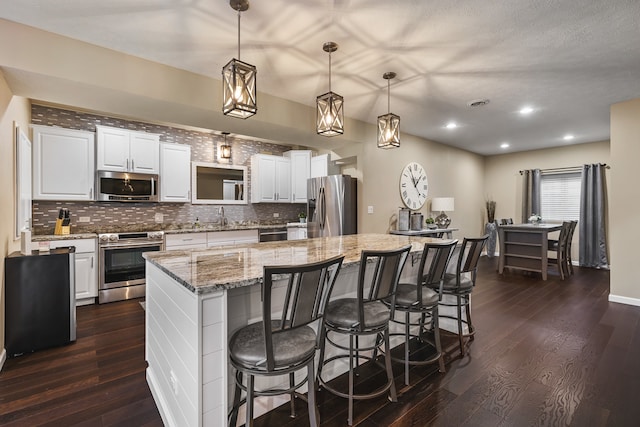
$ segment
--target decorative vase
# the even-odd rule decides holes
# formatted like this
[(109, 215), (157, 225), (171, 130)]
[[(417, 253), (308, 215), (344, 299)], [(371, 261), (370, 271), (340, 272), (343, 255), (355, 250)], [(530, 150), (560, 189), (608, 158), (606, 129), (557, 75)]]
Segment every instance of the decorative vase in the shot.
[(487, 252), (487, 257), (492, 258), (495, 253), (496, 244), (497, 240), (497, 226), (495, 222), (490, 222), (485, 225), (485, 233), (488, 234), (487, 244), (486, 248)]

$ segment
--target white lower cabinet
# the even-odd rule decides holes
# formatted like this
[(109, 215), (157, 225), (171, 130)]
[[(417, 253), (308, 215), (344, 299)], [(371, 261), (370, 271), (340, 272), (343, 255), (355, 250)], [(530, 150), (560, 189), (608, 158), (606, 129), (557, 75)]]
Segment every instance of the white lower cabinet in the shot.
[(207, 232), (191, 232), (193, 233), (169, 234), (165, 234), (165, 250), (174, 250), (197, 249), (207, 249)]
[(305, 227), (287, 227), (287, 240), (297, 240), (306, 239), (307, 237), (307, 228)]
[(258, 243), (259, 239), (257, 230), (234, 230), (232, 231), (216, 231), (207, 233), (207, 247), (213, 247), (234, 244), (240, 244), (244, 243), (248, 244), (253, 243)]
[(165, 234), (165, 250), (207, 249), (206, 248), (235, 244), (244, 244), (256, 243), (259, 241), (258, 236), (258, 231), (254, 229), (248, 230), (211, 231), (172, 234)]
[[(96, 303), (95, 299), (98, 295), (98, 270), (97, 247), (97, 241), (94, 237), (90, 239), (76, 239), (54, 240), (48, 242), (51, 249), (74, 246), (75, 248), (75, 271), (76, 293), (76, 306)], [(39, 242), (32, 242), (32, 249), (37, 250), (39, 247)]]

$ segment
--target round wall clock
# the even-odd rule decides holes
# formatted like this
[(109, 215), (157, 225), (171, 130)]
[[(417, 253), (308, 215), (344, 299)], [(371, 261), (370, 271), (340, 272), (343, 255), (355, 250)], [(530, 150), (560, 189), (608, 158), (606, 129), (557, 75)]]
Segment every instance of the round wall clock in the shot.
[(403, 202), (408, 208), (416, 210), (421, 208), (424, 204), (426, 200), (428, 192), (428, 184), (426, 172), (422, 166), (415, 162), (411, 162), (403, 168), (400, 178), (400, 194)]

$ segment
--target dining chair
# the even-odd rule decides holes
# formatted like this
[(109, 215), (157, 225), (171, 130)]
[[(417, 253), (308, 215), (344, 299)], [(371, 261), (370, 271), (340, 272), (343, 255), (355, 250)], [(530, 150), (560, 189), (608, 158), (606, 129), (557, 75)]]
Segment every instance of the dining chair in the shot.
[[(262, 320), (243, 327), (234, 333), (229, 342), (229, 356), (231, 364), (236, 371), (235, 380), (234, 402), (229, 417), (229, 427), (236, 427), (239, 407), (246, 402), (246, 427), (253, 426), (253, 397), (258, 396), (271, 396), (281, 394), (291, 394), (291, 416), (295, 418), (294, 403), (295, 396), (307, 400), (310, 425), (314, 427), (319, 424), (319, 413), (317, 409), (315, 396), (316, 386), (314, 363), (318, 341), (317, 334), (311, 326), (322, 318), (328, 298), (328, 292), (334, 284), (345, 256), (337, 256), (324, 261), (300, 265), (280, 266), (264, 266), (263, 271), (262, 296)], [(269, 377), (289, 375), (289, 385), (261, 390), (256, 390), (254, 386), (256, 376), (265, 376)], [(287, 283), (284, 292), (284, 300), (273, 298), (274, 283)], [(306, 367), (308, 374), (296, 384), (294, 373)], [(306, 383), (308, 391), (306, 398), (296, 390)], [(246, 393), (246, 397), (241, 399), (242, 390)], [(281, 314), (275, 315), (271, 314), (281, 310)], [(247, 377), (246, 385), (243, 379), (245, 373)]]
[(571, 233), (571, 229), (573, 225), (573, 221), (563, 221), (558, 240), (555, 240), (548, 244), (548, 250), (555, 252), (555, 257), (548, 257), (548, 263), (557, 266), (562, 281), (563, 280), (570, 275), (570, 270), (568, 256), (570, 248), (568, 250), (569, 240)]
[[(393, 315), (396, 290), (400, 275), (412, 245), (407, 245), (401, 248), (390, 250), (365, 250), (361, 252), (358, 274), (356, 296), (349, 298), (330, 299), (325, 312), (320, 340), (320, 353), (317, 378), (322, 388), (338, 396), (348, 399), (348, 424), (353, 425), (353, 400), (376, 398), (388, 391), (391, 401), (396, 402), (397, 397), (392, 368), (389, 341), (389, 320)], [(384, 368), (388, 379), (385, 384), (367, 393), (358, 394), (354, 393), (356, 370), (361, 360), (377, 364), (377, 351), (384, 346)], [(348, 374), (348, 390), (344, 391), (327, 382), (322, 376), (323, 367), (348, 358), (349, 369)], [(325, 360), (325, 352), (327, 343), (336, 349), (339, 353)], [(348, 336), (348, 344), (341, 340), (344, 336)], [(384, 304), (385, 299), (393, 302), (388, 305)]]
[[(404, 363), (404, 372), (405, 384), (409, 386), (409, 365), (424, 365), (438, 362), (440, 372), (445, 372), (444, 357), (441, 346), (438, 313), (438, 306), (442, 298), (443, 284), (449, 262), (458, 241), (454, 240), (447, 243), (428, 243), (424, 245), (417, 272), (415, 282), (411, 283), (399, 283), (396, 294), (394, 307), (396, 314), (399, 312), (404, 314), (401, 319), (392, 318), (391, 321), (404, 326), (404, 333), (392, 333), (391, 335), (404, 336), (404, 359), (394, 358), (392, 359)], [(411, 338), (424, 345), (430, 345), (435, 348), (435, 353), (424, 359), (410, 359), (410, 344)], [(433, 339), (430, 343), (425, 336), (427, 320), (430, 326), (428, 332), (433, 335)], [(419, 327), (418, 333), (411, 333), (409, 329)], [(413, 322), (410, 317), (412, 314), (414, 318)]]
[[(448, 302), (444, 297), (439, 306), (456, 308), (456, 315), (444, 314), (440, 313), (438, 317), (452, 319), (457, 321), (459, 345), (461, 356), (465, 356), (464, 338), (468, 337), (470, 341), (474, 339), (475, 331), (472, 323), (470, 306), (471, 302), (471, 294), (476, 282), (477, 270), (477, 266), (480, 257), (489, 235), (485, 235), (477, 238), (464, 238), (459, 250), (455, 273), (446, 273), (442, 287), (442, 292), (443, 296), (452, 296), (456, 302)], [(467, 326), (468, 332), (464, 334), (463, 325)], [(428, 286), (435, 290), (436, 285), (432, 284)], [(462, 312), (463, 306), (465, 310), (465, 316), (463, 319)]]

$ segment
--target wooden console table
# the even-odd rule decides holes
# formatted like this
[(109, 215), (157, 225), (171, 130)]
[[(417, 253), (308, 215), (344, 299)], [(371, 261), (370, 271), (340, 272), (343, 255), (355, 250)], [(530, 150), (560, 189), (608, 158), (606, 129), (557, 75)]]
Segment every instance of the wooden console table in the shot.
[(498, 226), (500, 245), (500, 251), (498, 272), (502, 274), (505, 267), (529, 271), (540, 272), (543, 280), (547, 280), (548, 261), (547, 257), (548, 247), (548, 233), (561, 230), (562, 224), (541, 224), (537, 225), (529, 224), (516, 224), (514, 225), (502, 225)]

